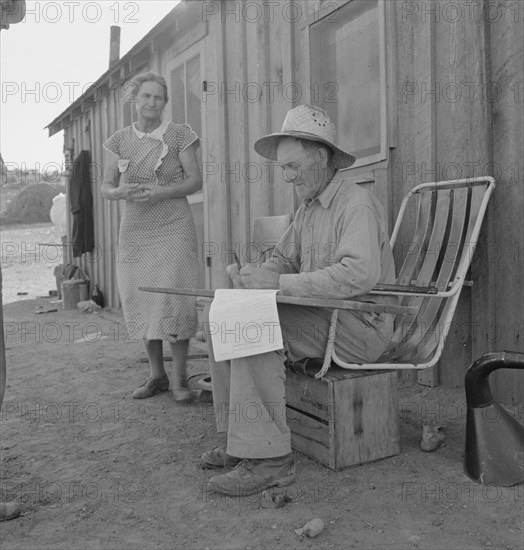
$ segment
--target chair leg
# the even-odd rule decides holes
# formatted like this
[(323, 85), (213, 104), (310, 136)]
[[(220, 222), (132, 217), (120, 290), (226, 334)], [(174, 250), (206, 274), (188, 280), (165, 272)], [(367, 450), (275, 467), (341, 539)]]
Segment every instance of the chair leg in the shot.
[(336, 330), (338, 315), (338, 309), (334, 309), (331, 315), (330, 325), (328, 333), (328, 337), (327, 341), (323, 364), (321, 369), (315, 376), (316, 379), (321, 379), (326, 373), (330, 367), (334, 348), (335, 344)]

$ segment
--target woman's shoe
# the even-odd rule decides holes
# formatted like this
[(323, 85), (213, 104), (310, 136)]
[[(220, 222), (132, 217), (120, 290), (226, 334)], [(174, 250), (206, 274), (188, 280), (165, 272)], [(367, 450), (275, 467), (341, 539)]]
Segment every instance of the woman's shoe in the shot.
[(21, 508), (20, 503), (16, 502), (0, 502), (0, 522), (1, 522), (17, 518), (20, 514)]
[(181, 380), (179, 379), (174, 387), (172, 391), (175, 401), (180, 402), (191, 402), (196, 398), (196, 394), (189, 388), (187, 384), (187, 380)]
[(139, 399), (148, 398), (154, 396), (157, 392), (162, 391), (167, 391), (169, 388), (169, 379), (167, 375), (159, 379), (150, 377), (146, 380), (147, 381), (134, 391), (132, 397), (135, 399)]

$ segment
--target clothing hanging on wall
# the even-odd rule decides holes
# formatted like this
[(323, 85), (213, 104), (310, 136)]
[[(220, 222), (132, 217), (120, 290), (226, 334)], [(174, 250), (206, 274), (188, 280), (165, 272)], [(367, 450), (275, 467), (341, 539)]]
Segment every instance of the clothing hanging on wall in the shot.
[(84, 149), (74, 161), (69, 183), (69, 197), (73, 223), (72, 224), (72, 235), (73, 257), (78, 257), (87, 252), (91, 251), (94, 247), (93, 201), (91, 188), (90, 159), (90, 152)]

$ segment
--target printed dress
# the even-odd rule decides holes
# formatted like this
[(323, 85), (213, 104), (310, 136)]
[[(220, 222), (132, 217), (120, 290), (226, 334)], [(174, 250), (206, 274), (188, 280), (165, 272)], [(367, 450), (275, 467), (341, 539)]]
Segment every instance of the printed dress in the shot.
[[(186, 197), (153, 202), (125, 202), (119, 233), (118, 254), (115, 259), (118, 285), (126, 327), (131, 338), (174, 342), (187, 339), (194, 335), (197, 323), (194, 297), (189, 297), (139, 291), (138, 286), (197, 288), (198, 277), (197, 241), (193, 219)], [(163, 122), (159, 128), (148, 134), (141, 132), (133, 125), (116, 132), (104, 144), (105, 148), (118, 156), (120, 166), (127, 166), (121, 176), (131, 182), (150, 185), (175, 186), (183, 182), (184, 174), (178, 154), (189, 147), (199, 147), (199, 138), (189, 125)]]

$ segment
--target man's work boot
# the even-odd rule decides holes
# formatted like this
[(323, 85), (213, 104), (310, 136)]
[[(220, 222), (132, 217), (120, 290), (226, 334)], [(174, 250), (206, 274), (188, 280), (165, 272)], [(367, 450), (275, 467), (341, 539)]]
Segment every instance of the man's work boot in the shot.
[(227, 454), (224, 447), (218, 447), (212, 450), (204, 452), (201, 457), (202, 461), (202, 469), (216, 469), (225, 468), (226, 470), (230, 470), (237, 466), (241, 459)]
[(224, 474), (212, 477), (208, 483), (215, 490), (221, 493), (232, 496), (247, 496), (255, 494), (274, 486), (283, 487), (295, 482), (296, 477), (293, 453), (281, 457), (262, 459), (244, 459), (236, 466), (234, 470)]
[(16, 518), (20, 515), (21, 508), (19, 502), (0, 502), (0, 522), (10, 520)]

